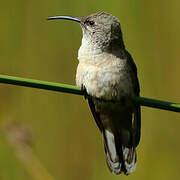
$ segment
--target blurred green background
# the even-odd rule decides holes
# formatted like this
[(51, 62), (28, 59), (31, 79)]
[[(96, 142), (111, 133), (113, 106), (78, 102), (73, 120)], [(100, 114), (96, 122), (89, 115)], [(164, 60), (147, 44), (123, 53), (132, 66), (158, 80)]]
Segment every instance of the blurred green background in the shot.
[[(179, 21), (180, 13), (179, 9), (180, 3), (178, 0), (167, 1), (121, 0), (101, 1), (93, 0), (89, 1), (51, 0), (28, 1), (20, 0), (12, 1), (1, 1), (0, 12), (1, 21), (0, 26), (0, 73), (4, 74), (70, 84), (75, 84), (75, 76), (77, 64), (77, 52), (81, 42), (81, 30), (78, 24), (72, 22), (62, 21), (47, 22), (45, 19), (49, 16), (60, 15), (72, 15), (76, 16), (87, 15), (100, 11), (108, 12), (120, 19), (125, 43), (127, 48), (132, 55), (138, 67), (138, 73), (141, 84), (141, 95), (147, 97), (155, 98), (175, 102), (180, 102), (180, 73), (179, 69), (180, 65), (179, 55), (180, 51), (180, 25)], [(157, 179), (169, 180), (170, 178), (175, 180), (180, 178), (180, 158), (179, 154), (180, 150), (180, 114), (171, 112), (147, 108), (142, 108), (142, 137), (141, 142), (138, 148), (138, 162), (136, 171), (131, 175), (127, 177), (123, 175), (117, 176), (111, 174), (106, 166), (104, 153), (101, 136), (90, 112), (87, 103), (83, 98), (79, 96), (21, 87), (17, 87), (10, 85), (0, 84), (0, 126), (9, 121), (16, 121), (31, 129), (33, 138), (32, 149), (33, 153), (41, 162), (54, 179), (79, 180), (119, 179), (138, 180), (144, 179), (148, 180)], [(23, 164), (16, 155), (16, 151), (10, 146), (3, 132), (0, 135), (0, 180), (30, 180), (34, 178), (26, 170)]]

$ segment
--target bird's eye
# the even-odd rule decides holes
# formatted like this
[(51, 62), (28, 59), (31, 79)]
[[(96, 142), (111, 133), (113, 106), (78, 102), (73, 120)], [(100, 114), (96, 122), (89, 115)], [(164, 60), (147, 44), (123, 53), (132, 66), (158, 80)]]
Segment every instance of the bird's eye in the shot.
[(89, 25), (93, 26), (95, 22), (93, 21), (89, 21)]

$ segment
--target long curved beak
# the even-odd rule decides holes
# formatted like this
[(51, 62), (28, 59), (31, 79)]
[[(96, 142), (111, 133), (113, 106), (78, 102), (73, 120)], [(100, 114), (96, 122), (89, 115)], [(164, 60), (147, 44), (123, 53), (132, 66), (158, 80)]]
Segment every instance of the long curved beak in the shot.
[(81, 22), (80, 18), (76, 17), (68, 16), (55, 16), (53, 17), (48, 17), (47, 20), (53, 20), (62, 19), (74, 21), (80, 23)]

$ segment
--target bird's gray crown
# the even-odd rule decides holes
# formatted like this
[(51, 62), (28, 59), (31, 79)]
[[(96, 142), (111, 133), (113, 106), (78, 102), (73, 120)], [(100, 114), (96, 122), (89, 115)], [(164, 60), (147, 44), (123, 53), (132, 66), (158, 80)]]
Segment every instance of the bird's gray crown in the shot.
[(119, 20), (115, 17), (110, 14), (103, 12), (97, 12), (99, 13), (91, 14), (92, 15), (82, 17), (81, 22), (84, 23), (92, 21), (94, 21), (99, 24), (111, 24), (109, 25), (117, 23), (117, 25), (120, 25)]

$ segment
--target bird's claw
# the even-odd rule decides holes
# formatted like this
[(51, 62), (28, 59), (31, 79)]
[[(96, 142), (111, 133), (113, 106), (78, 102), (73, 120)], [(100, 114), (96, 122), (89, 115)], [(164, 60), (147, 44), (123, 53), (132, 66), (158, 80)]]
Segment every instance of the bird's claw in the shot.
[(85, 86), (83, 84), (81, 85), (81, 89), (84, 93), (84, 95), (85, 101), (88, 97), (88, 94)]

